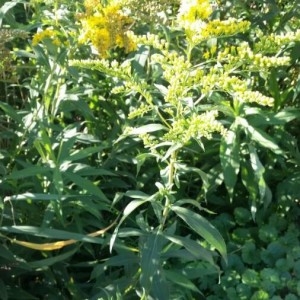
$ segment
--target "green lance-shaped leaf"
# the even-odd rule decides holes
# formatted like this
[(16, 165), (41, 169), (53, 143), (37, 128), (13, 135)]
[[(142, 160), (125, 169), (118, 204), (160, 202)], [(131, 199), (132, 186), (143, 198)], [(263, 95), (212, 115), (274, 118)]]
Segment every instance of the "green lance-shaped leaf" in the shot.
[(149, 124), (139, 127), (131, 129), (133, 130), (129, 133), (132, 135), (137, 135), (144, 134), (149, 132), (153, 132), (161, 130), (165, 130), (168, 129), (164, 126), (160, 124), (155, 124), (155, 123), (153, 124)]
[(158, 194), (157, 193), (151, 196), (147, 196), (146, 194), (139, 191), (129, 191), (125, 194), (132, 198), (136, 198), (137, 200), (132, 201), (126, 206), (124, 210), (123, 215), (114, 231), (110, 240), (110, 251), (112, 251), (113, 246), (117, 237), (119, 229), (121, 225), (130, 214), (136, 209), (143, 204), (150, 201), (154, 200), (155, 198)]
[(253, 221), (255, 217), (257, 210), (257, 205), (258, 189), (255, 176), (254, 175), (253, 171), (249, 162), (247, 161), (242, 161), (241, 168), (241, 177), (243, 185), (244, 185), (248, 192), (251, 200), (252, 201), (251, 206), (251, 210)]
[(29, 177), (35, 177), (39, 175), (43, 175), (50, 172), (51, 170), (51, 168), (47, 166), (30, 166), (20, 170), (15, 170), (10, 174), (8, 175), (8, 179), (21, 179)]
[(69, 172), (65, 172), (64, 175), (73, 182), (77, 185), (84, 190), (86, 190), (88, 193), (97, 197), (104, 201), (109, 202), (108, 198), (106, 196), (98, 186), (96, 185), (91, 181), (90, 180), (76, 174)]
[(237, 176), (239, 172), (240, 167), (240, 163), (239, 144), (237, 138), (237, 127), (234, 123), (232, 127), (223, 138), (221, 142), (220, 149), (220, 159), (223, 171), (224, 177), (224, 181), (229, 194), (231, 201), (233, 197), (234, 188), (237, 180)]
[(78, 251), (78, 245), (71, 250), (67, 252), (63, 253), (59, 255), (55, 255), (55, 256), (40, 260), (36, 261), (29, 262), (28, 265), (34, 269), (37, 268), (41, 268), (46, 269), (46, 268), (55, 264), (59, 262), (64, 261), (73, 255)]
[(182, 237), (173, 235), (164, 235), (164, 237), (173, 243), (179, 245), (183, 247), (189, 252), (197, 259), (205, 260), (206, 261), (213, 265), (214, 264), (212, 252), (206, 249), (198, 243), (198, 242), (186, 237)]
[[(141, 252), (141, 262), (140, 260), (141, 268), (141, 272), (140, 281), (142, 288), (146, 291), (147, 295), (151, 290), (153, 281), (155, 275), (159, 275), (161, 273), (160, 270), (161, 263), (160, 260), (162, 244), (162, 236), (158, 233), (149, 233), (142, 237), (142, 245), (140, 250)], [(160, 278), (156, 276), (157, 281)]]
[(253, 147), (254, 146), (250, 144), (248, 145), (250, 157), (250, 161), (257, 184), (260, 197), (260, 200), (263, 200), (265, 198), (267, 202), (270, 202), (270, 195), (268, 187), (265, 181), (263, 176), (265, 172), (265, 169), (260, 160), (257, 154), (256, 149)]
[(171, 208), (188, 226), (202, 237), (215, 248), (219, 251), (226, 263), (227, 261), (227, 254), (225, 242), (223, 238), (219, 232), (210, 222), (200, 215), (192, 211), (182, 207), (176, 206), (172, 206)]
[(256, 142), (261, 146), (265, 148), (270, 150), (276, 154), (280, 155), (284, 155), (284, 153), (282, 149), (278, 146), (271, 136), (261, 130), (250, 125), (246, 119), (242, 118), (238, 117), (240, 118), (237, 118), (238, 122), (246, 131), (246, 132), (250, 139)]
[(8, 300), (8, 294), (7, 290), (6, 285), (2, 280), (1, 278), (0, 281), (0, 285), (1, 295), (1, 299), (6, 300)]
[(177, 271), (165, 270), (164, 273), (166, 274), (166, 278), (170, 281), (182, 287), (182, 288), (190, 290), (197, 293), (202, 294), (201, 292), (194, 283), (190, 280), (178, 270)]

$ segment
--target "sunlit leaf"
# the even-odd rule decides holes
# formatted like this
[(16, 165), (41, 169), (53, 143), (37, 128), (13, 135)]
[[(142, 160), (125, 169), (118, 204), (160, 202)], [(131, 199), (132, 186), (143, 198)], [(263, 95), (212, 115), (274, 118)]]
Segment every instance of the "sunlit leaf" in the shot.
[(240, 155), (239, 151), (238, 133), (237, 128), (234, 124), (231, 128), (222, 139), (220, 146), (220, 159), (223, 171), (225, 184), (231, 199), (232, 200), (235, 185), (237, 180), (237, 176), (239, 172), (240, 164)]
[(215, 248), (219, 251), (225, 261), (227, 261), (227, 255), (226, 246), (223, 238), (217, 229), (208, 221), (205, 218), (198, 214), (185, 208), (177, 206), (172, 206), (171, 209), (193, 230), (205, 239), (209, 243)]

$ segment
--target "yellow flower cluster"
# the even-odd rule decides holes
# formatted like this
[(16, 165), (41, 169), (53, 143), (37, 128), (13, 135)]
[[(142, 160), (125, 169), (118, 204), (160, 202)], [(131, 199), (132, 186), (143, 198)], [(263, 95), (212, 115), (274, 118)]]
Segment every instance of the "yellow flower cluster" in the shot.
[(145, 133), (144, 134), (140, 134), (139, 137), (142, 140), (145, 147), (146, 148), (150, 149), (153, 154), (157, 154), (156, 146), (158, 145), (158, 141), (155, 137), (150, 135), (151, 134)]
[(217, 119), (218, 113), (215, 109), (201, 114), (194, 114), (189, 117), (185, 119), (181, 118), (177, 121), (173, 122), (172, 127), (167, 134), (164, 135), (163, 138), (166, 141), (178, 142), (184, 145), (191, 141), (191, 139), (201, 140), (203, 138), (211, 139), (214, 132), (222, 133), (220, 134), (224, 135), (226, 133), (226, 129), (224, 127)]
[(208, 39), (212, 37), (225, 36), (229, 36), (234, 35), (241, 32), (246, 32), (250, 26), (250, 22), (232, 18), (223, 21), (217, 19), (208, 21), (208, 19), (211, 15), (213, 11), (212, 6), (209, 0), (191, 0), (185, 1), (181, 0), (181, 4), (177, 18), (178, 25), (184, 29), (187, 37), (191, 45), (196, 45), (202, 41)]
[(229, 93), (234, 92), (245, 92), (248, 88), (247, 82), (241, 79), (236, 76), (230, 75), (230, 73), (226, 72), (215, 67), (210, 69), (209, 73), (202, 77), (200, 82), (201, 86), (201, 90), (202, 94), (208, 94), (212, 91), (217, 90), (221, 90)]
[(134, 118), (142, 116), (151, 110), (152, 110), (153, 107), (150, 105), (144, 103), (140, 103), (142, 104), (137, 108), (130, 112), (128, 116), (129, 119), (134, 119)]
[(169, 48), (169, 45), (166, 40), (159, 38), (159, 36), (155, 34), (152, 34), (148, 32), (147, 33), (146, 35), (133, 36), (132, 38), (135, 43), (138, 44), (146, 46), (151, 46), (154, 48), (161, 50), (161, 51), (166, 50)]
[(254, 71), (262, 71), (267, 70), (272, 67), (276, 67), (281, 66), (288, 65), (290, 61), (290, 58), (286, 56), (281, 57), (273, 56), (266, 56), (261, 53), (254, 53), (247, 42), (243, 42), (236, 46), (227, 47), (222, 51), (218, 52), (217, 60), (220, 62), (227, 62), (226, 70), (237, 66), (238, 65), (243, 65), (243, 68), (247, 68), (247, 70)]
[(264, 95), (257, 91), (247, 91), (243, 92), (238, 92), (234, 94), (234, 97), (240, 101), (247, 103), (256, 103), (260, 105), (273, 107), (272, 106), (274, 105), (274, 99), (271, 97), (264, 96)]
[(200, 79), (203, 75), (203, 71), (199, 68), (193, 69), (191, 64), (188, 61), (185, 56), (181, 55), (177, 52), (173, 51), (163, 50), (161, 54), (157, 54), (152, 56), (152, 62), (159, 63), (163, 71), (163, 76), (165, 80), (169, 83), (168, 87), (164, 89), (164, 100), (172, 105), (178, 109), (178, 104), (185, 98), (190, 96), (190, 90), (194, 88), (198, 84)]
[(51, 28), (47, 28), (47, 29), (41, 31), (34, 34), (32, 41), (32, 45), (35, 46), (39, 44), (41, 42), (47, 39), (49, 39), (52, 43), (53, 44), (57, 46), (66, 45), (67, 45), (67, 41), (63, 42), (63, 40), (58, 31)]
[(201, 37), (205, 39), (213, 37), (224, 36), (230, 36), (234, 35), (238, 33), (243, 33), (249, 30), (251, 23), (248, 21), (232, 18), (230, 18), (226, 20), (213, 20), (207, 23), (202, 29), (200, 33)]
[(192, 23), (200, 19), (201, 20), (206, 20), (212, 13), (212, 8), (209, 0), (181, 0), (181, 2), (179, 10), (177, 17), (179, 24), (182, 24), (183, 26), (189, 23)]
[(80, 40), (83, 44), (89, 40), (98, 52), (100, 56), (105, 58), (109, 56), (109, 51), (115, 47), (124, 48), (127, 53), (136, 49), (136, 45), (132, 39), (128, 29), (133, 22), (133, 19), (122, 13), (121, 9), (119, 5), (109, 5), (105, 7), (100, 4), (93, 8), (91, 6), (93, 2), (91, 0), (86, 1), (86, 15), (81, 19), (83, 30)]
[(230, 75), (230, 73), (224, 72), (213, 67), (210, 72), (201, 79), (201, 90), (203, 94), (208, 94), (213, 91), (219, 90), (224, 91), (231, 95), (233, 98), (245, 103), (256, 103), (263, 106), (273, 106), (274, 102), (273, 98), (265, 96), (257, 91), (250, 91), (247, 82), (235, 76)]
[(114, 78), (119, 78), (123, 80), (128, 80), (131, 76), (131, 68), (130, 61), (125, 61), (121, 64), (120, 64), (115, 60), (114, 60), (110, 62), (108, 60), (104, 59), (98, 59), (94, 60), (90, 59), (85, 59), (87, 60), (70, 60), (70, 65), (93, 70), (97, 70)]
[(258, 38), (259, 36), (259, 41), (254, 44), (254, 52), (259, 53), (274, 53), (278, 52), (281, 48), (283, 46), (288, 44), (292, 42), (300, 41), (300, 29), (298, 29), (298, 30), (294, 32), (292, 31), (279, 34), (275, 34), (273, 33), (269, 35), (264, 35), (262, 31), (258, 32), (257, 31)]

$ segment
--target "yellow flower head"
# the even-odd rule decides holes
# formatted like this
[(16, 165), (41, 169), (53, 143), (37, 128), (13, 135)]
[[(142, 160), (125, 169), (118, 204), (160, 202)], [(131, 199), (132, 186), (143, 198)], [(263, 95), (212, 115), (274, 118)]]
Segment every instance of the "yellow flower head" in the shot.
[(37, 45), (44, 40), (47, 39), (51, 40), (53, 44), (57, 46), (61, 46), (63, 43), (62, 38), (56, 30), (49, 28), (46, 29), (41, 31), (34, 34), (32, 41), (32, 45), (35, 46)]
[(212, 8), (210, 4), (209, 0), (182, 0), (181, 3), (179, 10), (178, 16), (178, 20), (181, 24), (181, 22), (186, 23), (184, 22), (192, 23), (198, 20), (204, 20), (208, 18), (211, 14), (212, 12)]
[[(132, 34), (128, 34), (128, 26), (134, 22), (130, 17), (123, 14), (119, 5), (115, 5), (113, 4), (105, 7), (100, 4), (92, 11), (88, 5), (87, 10), (87, 14), (82, 20), (83, 32), (79, 41), (83, 42), (90, 41), (102, 57), (107, 57), (110, 50), (116, 47), (123, 48), (128, 52), (136, 49), (136, 47), (132, 38), (131, 39)], [(92, 0), (88, 0), (87, 3), (88, 3)], [(90, 16), (89, 12), (92, 12)]]

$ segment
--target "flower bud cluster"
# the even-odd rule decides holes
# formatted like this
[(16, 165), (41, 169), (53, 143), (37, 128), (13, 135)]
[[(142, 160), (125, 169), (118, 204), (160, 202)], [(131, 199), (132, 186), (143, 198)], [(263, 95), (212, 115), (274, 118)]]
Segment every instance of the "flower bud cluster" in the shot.
[(242, 66), (242, 68), (252, 71), (265, 71), (269, 69), (269, 68), (287, 65), (290, 63), (290, 58), (287, 56), (283, 56), (279, 57), (275, 56), (267, 56), (260, 53), (254, 53), (247, 42), (243, 42), (236, 46), (232, 46), (224, 48), (224, 50), (218, 52), (217, 59), (220, 62), (228, 64), (224, 68), (228, 70), (237, 66)]
[(204, 20), (208, 19), (212, 12), (213, 11), (209, 0), (182, 0), (180, 6), (179, 11), (177, 17), (178, 23), (183, 25), (184, 28), (188, 23), (192, 23), (198, 20)]
[(169, 45), (166, 40), (159, 38), (159, 36), (155, 34), (152, 34), (149, 32), (146, 33), (148, 34), (136, 36), (132, 36), (132, 41), (133, 39), (134, 43), (138, 45), (138, 44), (146, 46), (151, 46), (154, 48), (162, 51), (165, 50), (169, 48)]
[(203, 77), (201, 81), (201, 90), (203, 94), (208, 94), (213, 91), (218, 90), (224, 91), (233, 96), (233, 98), (237, 99), (242, 102), (249, 103), (256, 103), (263, 106), (273, 106), (274, 102), (273, 98), (265, 96), (257, 91), (250, 91), (247, 82), (235, 76), (230, 75), (230, 74), (213, 68), (211, 72)]
[[(190, 10), (186, 9), (181, 12), (178, 17), (178, 25), (184, 29), (186, 33), (187, 37), (189, 41), (192, 45), (196, 45), (203, 41), (214, 37), (225, 36), (230, 36), (234, 35), (238, 33), (244, 33), (249, 30), (251, 22), (239, 19), (231, 18), (224, 20), (214, 19), (216, 20), (205, 21), (206, 17), (205, 9), (202, 13), (196, 14), (192, 7)], [(205, 1), (206, 5), (210, 6), (209, 1)]]
[(224, 127), (216, 118), (218, 116), (218, 112), (216, 110), (212, 110), (202, 114), (198, 114), (194, 113), (190, 117), (186, 118), (181, 118), (174, 122), (173, 121), (172, 127), (167, 134), (163, 135), (163, 139), (167, 141), (171, 141), (180, 143), (184, 145), (191, 141), (191, 139), (199, 140), (202, 138), (211, 139), (214, 132), (217, 132), (223, 135), (227, 132)]
[(299, 28), (296, 32), (291, 31), (279, 34), (275, 34), (273, 33), (269, 35), (263, 35), (262, 31), (258, 32), (257, 31), (258, 38), (259, 36), (259, 41), (254, 44), (254, 52), (258, 53), (262, 53), (266, 54), (271, 53), (275, 53), (279, 52), (282, 47), (289, 44), (293, 42), (300, 41), (300, 30)]
[(163, 77), (169, 84), (165, 92), (164, 97), (165, 101), (176, 107), (177, 107), (179, 101), (186, 97), (190, 96), (190, 92), (192, 88), (198, 86), (199, 82), (203, 75), (203, 70), (199, 68), (193, 69), (191, 63), (187, 60), (185, 56), (181, 55), (177, 52), (164, 50), (161, 54), (156, 54), (152, 56), (152, 61), (159, 64), (163, 70)]
[(230, 18), (226, 20), (217, 20), (219, 19), (209, 21), (206, 25), (206, 26), (201, 29), (200, 35), (205, 39), (213, 37), (224, 36), (230, 36), (234, 35), (238, 33), (244, 33), (249, 30), (251, 23), (248, 21), (242, 20), (240, 19)]
[(263, 106), (267, 106), (272, 107), (274, 104), (274, 99), (271, 97), (264, 96), (264, 95), (257, 91), (246, 91), (244, 92), (238, 92), (234, 93), (234, 98), (238, 99), (240, 101), (247, 103), (256, 103)]
[(125, 80), (131, 77), (131, 65), (129, 61), (125, 61), (124, 63), (120, 64), (115, 60), (111, 62), (105, 59), (99, 59), (95, 60), (89, 59), (85, 59), (87, 60), (70, 60), (70, 65), (73, 66), (89, 69), (93, 70), (97, 70), (110, 76), (113, 77)]
[(138, 135), (140, 136), (138, 137), (143, 141), (144, 147), (150, 149), (153, 154), (154, 154), (158, 153), (156, 149), (157, 144), (159, 143), (157, 139), (153, 136), (147, 133), (146, 133)]
[(219, 90), (224, 91), (228, 93), (235, 92), (243, 92), (247, 91), (248, 87), (248, 86), (247, 82), (241, 79), (236, 76), (231, 75), (227, 72), (225, 72), (216, 68), (212, 68), (208, 74), (202, 77), (201, 82), (201, 92), (204, 94), (208, 94), (212, 91), (215, 90)]
[(152, 110), (152, 106), (149, 105), (144, 103), (141, 103), (139, 107), (130, 112), (128, 116), (129, 119), (133, 119), (137, 117), (141, 117), (145, 114), (151, 110)]

